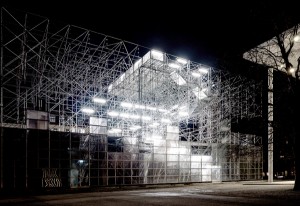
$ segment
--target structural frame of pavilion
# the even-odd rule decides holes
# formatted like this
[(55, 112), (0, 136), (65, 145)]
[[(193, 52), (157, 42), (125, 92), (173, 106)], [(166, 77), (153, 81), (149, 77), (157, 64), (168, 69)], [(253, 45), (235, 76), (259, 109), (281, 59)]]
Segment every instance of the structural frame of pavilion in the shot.
[(70, 25), (50, 24), (49, 19), (31, 14), (1, 8), (1, 108), (0, 112), (1, 146), (1, 188), (14, 187), (75, 187), (94, 186), (202, 182), (248, 180), (262, 179), (262, 137), (253, 130), (242, 128), (240, 123), (262, 118), (262, 85), (238, 76), (205, 65), (96, 32)]

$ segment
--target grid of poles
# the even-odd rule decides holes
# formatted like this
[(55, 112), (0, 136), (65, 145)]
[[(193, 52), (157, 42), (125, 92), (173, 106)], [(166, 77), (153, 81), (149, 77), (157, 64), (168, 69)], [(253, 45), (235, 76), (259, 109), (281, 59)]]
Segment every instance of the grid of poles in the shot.
[[(5, 8), (1, 8), (1, 131), (1, 186), (8, 185), (31, 187), (79, 187), (95, 185), (151, 184), (217, 181), (246, 180), (262, 178), (262, 136), (232, 129), (233, 125), (237, 125), (243, 118), (250, 119), (262, 116), (261, 100), (262, 88), (259, 84), (211, 67), (102, 34), (71, 25), (51, 24), (47, 18), (20, 12), (9, 11)], [(13, 149), (6, 149), (8, 145)]]

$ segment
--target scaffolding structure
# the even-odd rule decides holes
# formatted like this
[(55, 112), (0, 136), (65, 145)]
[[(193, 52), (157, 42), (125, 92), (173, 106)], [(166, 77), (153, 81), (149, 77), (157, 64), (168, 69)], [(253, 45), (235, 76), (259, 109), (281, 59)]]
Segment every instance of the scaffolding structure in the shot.
[(0, 114), (1, 142), (1, 185), (33, 187), (77, 187), (99, 185), (151, 184), (262, 179), (262, 137), (253, 131), (244, 133), (239, 122), (262, 117), (262, 86), (239, 76), (233, 76), (226, 72), (198, 63), (92, 31), (71, 25), (61, 26), (52, 23), (46, 18), (26, 13), (9, 11), (2, 7), (1, 12), (1, 106)]

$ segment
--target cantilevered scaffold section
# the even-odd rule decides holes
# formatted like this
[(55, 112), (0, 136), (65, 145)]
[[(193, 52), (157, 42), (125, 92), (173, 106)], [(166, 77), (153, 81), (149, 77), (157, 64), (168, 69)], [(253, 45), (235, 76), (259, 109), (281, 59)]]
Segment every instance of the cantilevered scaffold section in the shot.
[(1, 12), (1, 174), (1, 187), (74, 187), (112, 185), (174, 183), (202, 182), (260, 179), (262, 175), (262, 159), (261, 134), (240, 123), (262, 118), (261, 97), (262, 86), (244, 78), (198, 63), (92, 31), (70, 25), (51, 24), (47, 18), (19, 12), (9, 11), (2, 7)]

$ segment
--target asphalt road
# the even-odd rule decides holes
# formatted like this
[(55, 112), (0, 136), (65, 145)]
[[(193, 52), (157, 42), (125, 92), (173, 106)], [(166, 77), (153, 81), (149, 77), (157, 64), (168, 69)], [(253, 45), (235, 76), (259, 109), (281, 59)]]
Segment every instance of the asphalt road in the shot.
[(6, 197), (1, 196), (0, 205), (20, 205), (24, 206), (31, 205), (41, 205), (94, 206), (107, 206), (114, 206), (119, 205), (124, 206), (151, 205), (155, 206), (162, 205), (166, 206), (169, 205), (224, 205), (294, 205), (300, 205), (300, 192), (296, 192), (292, 190), (293, 186), (293, 182), (279, 182), (271, 184), (263, 182), (239, 182), (235, 183), (200, 183), (187, 186), (183, 185), (179, 185), (166, 187), (159, 187), (139, 189), (124, 189), (123, 191), (97, 192), (64, 194), (46, 195), (21, 195)]

